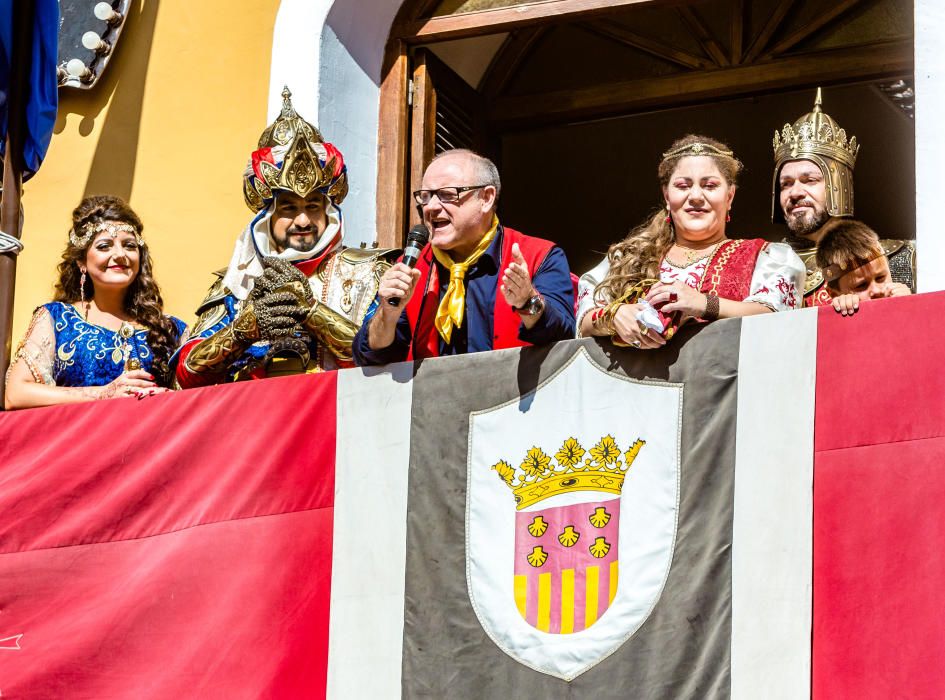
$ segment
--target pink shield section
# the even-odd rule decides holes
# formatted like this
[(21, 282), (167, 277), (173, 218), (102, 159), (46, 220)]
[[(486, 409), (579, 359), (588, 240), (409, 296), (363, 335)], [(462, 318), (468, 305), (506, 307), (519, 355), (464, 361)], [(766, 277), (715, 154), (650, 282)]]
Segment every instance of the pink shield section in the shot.
[(558, 634), (578, 632), (591, 626), (604, 614), (613, 600), (617, 587), (619, 498), (604, 500), (516, 513), (514, 592), (518, 609), (528, 623), (541, 631)]

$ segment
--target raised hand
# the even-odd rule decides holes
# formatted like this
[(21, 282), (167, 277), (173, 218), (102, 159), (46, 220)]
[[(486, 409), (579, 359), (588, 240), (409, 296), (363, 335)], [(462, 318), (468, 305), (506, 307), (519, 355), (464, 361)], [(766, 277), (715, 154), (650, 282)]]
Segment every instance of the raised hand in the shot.
[(519, 247), (516, 242), (511, 249), (512, 261), (503, 271), (500, 289), (507, 303), (514, 308), (521, 308), (537, 293), (532, 283), (527, 264), (522, 255)]

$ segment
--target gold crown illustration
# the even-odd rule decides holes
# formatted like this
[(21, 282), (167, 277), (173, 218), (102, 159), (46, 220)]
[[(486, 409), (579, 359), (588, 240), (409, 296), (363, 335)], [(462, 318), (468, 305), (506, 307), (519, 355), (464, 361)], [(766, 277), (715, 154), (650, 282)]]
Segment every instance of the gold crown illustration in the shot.
[(585, 450), (575, 437), (569, 437), (555, 454), (556, 465), (552, 466), (552, 458), (537, 446), (530, 447), (517, 472), (506, 460), (501, 460), (491, 467), (513, 491), (517, 511), (548, 498), (563, 493), (583, 491), (599, 491), (620, 495), (626, 474), (645, 442), (639, 438), (623, 453), (612, 436), (606, 435), (589, 451)]
[(814, 106), (812, 111), (791, 124), (785, 124), (780, 132), (775, 130), (773, 143), (777, 171), (785, 161), (803, 159), (809, 155), (817, 155), (832, 159), (853, 169), (859, 148), (856, 137), (848, 139), (846, 131), (838, 125), (836, 121), (822, 111), (822, 92), (818, 87)]

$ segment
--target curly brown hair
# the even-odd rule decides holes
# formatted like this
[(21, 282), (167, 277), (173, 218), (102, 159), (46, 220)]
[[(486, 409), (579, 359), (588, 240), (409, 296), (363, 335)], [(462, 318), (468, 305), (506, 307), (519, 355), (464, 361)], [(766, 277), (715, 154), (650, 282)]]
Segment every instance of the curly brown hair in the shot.
[[(618, 299), (626, 290), (647, 279), (659, 279), (659, 266), (675, 241), (673, 226), (667, 221), (666, 208), (662, 206), (652, 214), (640, 225), (632, 230), (625, 239), (610, 246), (607, 255), (610, 270), (595, 290), (595, 297), (607, 301)], [(734, 187), (737, 183), (737, 177), (743, 166), (735, 157), (706, 153), (714, 161), (728, 184)], [(689, 145), (697, 143), (707, 144), (721, 151), (732, 151), (727, 145), (713, 138), (694, 134), (688, 134), (674, 142), (666, 152), (672, 152)], [(661, 190), (667, 187), (679, 161), (690, 154), (685, 153), (663, 159), (659, 164), (658, 175)]]
[[(163, 313), (163, 301), (159, 287), (153, 277), (153, 265), (147, 244), (142, 243), (140, 250), (140, 265), (138, 274), (126, 290), (123, 309), (139, 324), (148, 329), (148, 343), (153, 355), (151, 372), (160, 386), (170, 386), (169, 360), (179, 343), (179, 334), (172, 320)], [(130, 224), (136, 228), (139, 236), (143, 233), (143, 224), (138, 216), (121, 198), (108, 195), (101, 195), (84, 198), (72, 213), (72, 230), (78, 232), (87, 224), (109, 221)], [(87, 279), (84, 291), (80, 288), (81, 278), (80, 264), (84, 264), (93, 236), (80, 247), (68, 242), (58, 266), (58, 280), (55, 286), (54, 301), (73, 303), (94, 298), (94, 286)]]

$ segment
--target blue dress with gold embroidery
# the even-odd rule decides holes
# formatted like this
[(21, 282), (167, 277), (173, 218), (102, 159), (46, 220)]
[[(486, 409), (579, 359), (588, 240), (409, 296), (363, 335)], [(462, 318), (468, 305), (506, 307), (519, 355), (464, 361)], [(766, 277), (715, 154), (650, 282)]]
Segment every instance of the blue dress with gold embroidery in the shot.
[[(51, 302), (43, 305), (50, 315), (55, 332), (55, 348), (52, 375), (57, 386), (102, 386), (111, 382), (124, 371), (125, 363), (128, 359), (137, 358), (144, 370), (150, 371), (153, 361), (153, 355), (147, 341), (148, 330), (138, 329), (126, 339), (117, 332), (86, 322), (73, 305), (60, 302)], [(180, 337), (186, 326), (180, 319), (170, 316)]]

